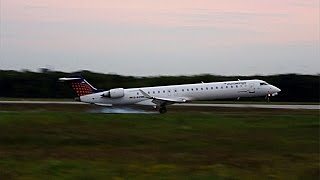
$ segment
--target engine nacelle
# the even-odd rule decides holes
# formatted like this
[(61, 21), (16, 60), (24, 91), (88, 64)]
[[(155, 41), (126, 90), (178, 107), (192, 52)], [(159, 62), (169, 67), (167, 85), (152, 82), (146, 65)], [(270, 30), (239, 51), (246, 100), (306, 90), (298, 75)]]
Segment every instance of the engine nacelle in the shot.
[(115, 88), (117, 89), (112, 89), (103, 93), (102, 96), (103, 97), (107, 97), (115, 99), (115, 98), (119, 98), (124, 97), (124, 89), (122, 88)]

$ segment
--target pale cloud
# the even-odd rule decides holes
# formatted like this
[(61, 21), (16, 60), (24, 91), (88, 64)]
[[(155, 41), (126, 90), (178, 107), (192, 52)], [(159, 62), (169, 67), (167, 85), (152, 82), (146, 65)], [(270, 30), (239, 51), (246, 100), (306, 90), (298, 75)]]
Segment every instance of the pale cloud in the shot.
[(266, 35), (258, 37), (252, 37), (252, 40), (261, 42), (273, 39), (280, 42), (287, 41), (310, 41), (319, 39), (319, 30), (317, 13), (319, 12), (318, 2), (314, 0), (306, 2), (301, 2), (296, 0), (278, 1), (273, 0), (269, 1), (255, 0), (244, 1), (234, 0), (229, 1), (201, 0), (196, 2), (183, 0), (159, 1), (142, 0), (138, 1), (114, 1), (92, 0), (94, 1), (76, 0), (65, 1), (57, 0), (53, 1), (33, 0), (28, 1), (16, 0), (2, 0), (2, 20), (11, 22), (40, 23), (67, 23), (76, 24), (80, 23), (84, 26), (94, 23), (99, 24), (113, 24), (144, 25), (173, 28), (178, 27), (193, 27), (214, 28), (255, 31)]
[[(261, 57), (255, 62), (255, 54), (260, 51), (254, 47), (274, 49), (274, 56), (269, 56), (275, 64), (279, 58), (286, 64), (291, 64), (292, 70), (307, 71), (307, 68), (301, 69), (296, 67), (310, 67), (310, 72), (318, 72), (312, 68), (317, 63), (314, 59), (320, 58), (315, 47), (319, 46), (319, 1), (284, 0), (280, 1), (248, 0), (243, 1), (237, 0), (222, 1), (214, 0), (166, 0), (162, 1), (140, 0), (135, 1), (127, 0), (120, 1), (116, 0), (71, 0), (67, 1), (57, 0), (1, 0), (1, 34), (0, 65), (6, 68), (37, 67), (43, 60), (45, 64), (56, 64), (58, 68), (75, 69), (89, 66), (93, 70), (113, 67), (122, 73), (129, 69), (121, 66), (127, 60), (134, 60), (139, 64), (149, 68), (157, 61), (162, 61), (157, 65), (168, 64), (173, 58), (176, 62), (172, 65), (180, 65), (184, 60), (189, 63), (182, 63), (185, 68), (181, 68), (182, 74), (184, 69), (189, 72), (192, 67), (197, 67), (197, 63), (192, 63), (200, 61), (216, 66), (235, 59), (245, 66), (251, 63), (260, 64)], [(295, 56), (303, 58), (303, 52), (308, 53), (304, 62), (309, 64), (290, 63)], [(22, 61), (16, 54), (29, 58), (30, 63), (22, 63), (20, 67), (13, 61)], [(239, 53), (240, 57), (229, 54), (229, 50), (238, 52), (242, 50), (250, 54), (243, 55)], [(68, 61), (71, 59), (80, 61), (76, 66), (71, 63), (63, 64), (64, 60)], [(205, 69), (198, 67), (195, 72), (201, 73)], [(264, 65), (270, 70), (260, 69), (270, 71), (274, 65)], [(294, 48), (294, 52), (289, 52), (291, 45), (299, 48)], [(93, 65), (87, 62), (84, 58), (90, 58)], [(283, 46), (283, 53), (276, 49)], [(136, 68), (130, 71), (133, 75)], [(224, 64), (220, 69), (227, 68)], [(52, 57), (60, 60), (54, 61)], [(229, 71), (223, 69), (222, 73)], [(145, 74), (151, 73), (145, 70)], [(173, 69), (172, 73), (178, 72)], [(293, 53), (287, 56), (286, 53)], [(98, 65), (102, 61), (103, 65)]]

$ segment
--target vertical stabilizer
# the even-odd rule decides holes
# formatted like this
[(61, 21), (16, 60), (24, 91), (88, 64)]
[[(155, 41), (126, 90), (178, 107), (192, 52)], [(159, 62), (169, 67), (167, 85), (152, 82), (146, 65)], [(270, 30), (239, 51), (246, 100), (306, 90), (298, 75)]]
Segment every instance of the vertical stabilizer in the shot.
[(61, 81), (65, 81), (70, 82), (72, 87), (75, 92), (79, 97), (82, 96), (95, 93), (101, 91), (99, 91), (84, 79), (82, 76), (78, 75), (74, 75), (63, 78), (58, 79)]

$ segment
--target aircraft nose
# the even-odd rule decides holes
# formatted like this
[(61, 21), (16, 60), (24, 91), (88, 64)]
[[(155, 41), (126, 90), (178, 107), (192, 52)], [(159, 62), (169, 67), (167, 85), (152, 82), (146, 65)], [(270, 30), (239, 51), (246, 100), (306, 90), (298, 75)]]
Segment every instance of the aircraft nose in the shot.
[(281, 92), (281, 89), (277, 88), (279, 87), (272, 86), (272, 90), (276, 93)]

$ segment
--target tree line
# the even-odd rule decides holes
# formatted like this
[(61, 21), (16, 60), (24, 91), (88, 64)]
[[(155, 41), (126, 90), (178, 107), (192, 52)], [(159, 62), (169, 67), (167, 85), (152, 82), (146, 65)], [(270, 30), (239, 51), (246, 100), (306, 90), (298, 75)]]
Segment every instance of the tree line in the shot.
[(257, 79), (265, 80), (269, 83), (278, 87), (282, 90), (278, 96), (272, 98), (272, 101), (301, 102), (319, 102), (320, 75), (314, 75), (284, 74), (279, 75), (261, 76), (224, 76), (205, 74), (190, 76), (161, 76), (143, 77), (125, 76), (114, 74), (104, 74), (87, 71), (82, 71), (70, 73), (50, 71), (46, 72), (14, 71), (0, 70), (0, 97), (17, 98), (72, 98), (76, 96), (67, 83), (58, 82), (58, 78), (67, 76), (71, 74), (81, 74), (89, 82), (98, 89), (109, 89), (121, 87), (125, 88), (170, 85), (205, 82), (215, 82), (236, 80)]

